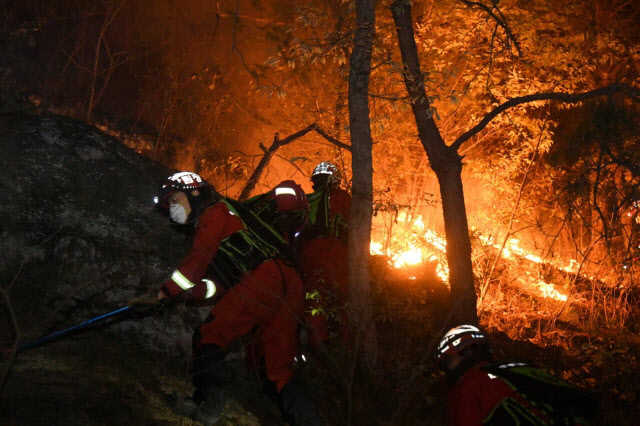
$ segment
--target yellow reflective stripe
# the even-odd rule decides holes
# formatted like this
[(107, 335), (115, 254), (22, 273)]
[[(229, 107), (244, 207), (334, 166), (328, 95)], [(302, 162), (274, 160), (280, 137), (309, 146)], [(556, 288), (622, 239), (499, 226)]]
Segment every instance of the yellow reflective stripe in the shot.
[(290, 195), (297, 196), (296, 192), (293, 188), (287, 187), (281, 187), (275, 189), (275, 194), (276, 196), (285, 195)]
[(207, 290), (205, 297), (206, 299), (210, 298), (214, 296), (216, 292), (216, 288), (215, 284), (212, 280), (206, 279), (201, 280), (206, 284)]
[(181, 288), (184, 290), (189, 290), (189, 289), (194, 287), (195, 285), (182, 274), (179, 270), (175, 270), (172, 275), (171, 279)]

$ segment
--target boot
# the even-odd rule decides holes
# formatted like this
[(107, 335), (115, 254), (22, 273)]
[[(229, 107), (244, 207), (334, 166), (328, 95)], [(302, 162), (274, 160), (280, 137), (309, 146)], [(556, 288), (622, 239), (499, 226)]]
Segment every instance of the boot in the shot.
[(173, 394), (169, 396), (169, 403), (175, 413), (187, 417), (191, 417), (192, 415), (198, 407), (193, 398), (178, 394)]
[(205, 383), (201, 383), (194, 393), (194, 401), (199, 404), (191, 416), (191, 418), (207, 426), (211, 426), (217, 423), (222, 414), (226, 399), (222, 384), (214, 378), (209, 378)]
[(278, 396), (282, 412), (286, 420), (290, 422), (291, 426), (325, 426), (326, 424), (323, 418), (320, 416), (315, 403), (306, 386), (299, 384), (288, 382), (281, 390)]
[(193, 420), (198, 422), (206, 426), (213, 426), (218, 423), (221, 417), (222, 413), (223, 404), (219, 407), (210, 407), (202, 404), (192, 413), (191, 417)]
[(196, 387), (193, 397), (193, 400), (197, 407), (192, 413), (190, 417), (206, 426), (211, 426), (217, 423), (221, 417), (226, 400), (222, 380), (224, 373), (223, 360), (227, 352), (215, 345), (206, 345), (199, 348), (194, 354), (193, 375), (193, 381)]

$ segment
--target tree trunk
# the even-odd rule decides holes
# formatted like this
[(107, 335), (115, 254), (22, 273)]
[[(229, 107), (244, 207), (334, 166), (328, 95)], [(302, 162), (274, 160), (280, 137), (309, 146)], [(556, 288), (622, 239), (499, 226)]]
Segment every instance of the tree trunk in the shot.
[(370, 125), (368, 98), (368, 91), (375, 23), (375, 0), (356, 0), (356, 18), (357, 28), (352, 52), (350, 58), (350, 67), (348, 101), (351, 139), (353, 180), (352, 189), (351, 227), (349, 238), (349, 266), (350, 304), (353, 310), (352, 315), (356, 336), (362, 344), (366, 361), (371, 366), (375, 365), (377, 358), (377, 339), (373, 320), (369, 262), (370, 240), (371, 236), (373, 188), (372, 177), (372, 143)]
[(446, 145), (435, 123), (432, 110), (424, 88), (423, 75), (420, 69), (411, 18), (411, 8), (409, 0), (396, 0), (390, 5), (395, 24), (404, 68), (404, 79), (411, 102), (412, 110), (416, 121), (419, 138), (426, 152), (430, 165), (437, 177), (440, 187), (447, 245), (447, 256), (452, 298), (452, 312), (449, 326), (464, 324), (477, 324), (476, 297), (471, 259), (471, 249), (461, 176), (462, 160), (456, 150)]

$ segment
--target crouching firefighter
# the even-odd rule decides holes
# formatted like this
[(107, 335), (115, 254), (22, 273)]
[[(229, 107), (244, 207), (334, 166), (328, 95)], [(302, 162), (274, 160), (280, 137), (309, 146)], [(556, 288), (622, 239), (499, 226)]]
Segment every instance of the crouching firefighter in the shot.
[(597, 400), (592, 393), (578, 388), (553, 376), (544, 370), (530, 366), (522, 362), (495, 362), (492, 355), (492, 347), (486, 335), (473, 325), (461, 325), (451, 329), (442, 337), (437, 350), (438, 366), (445, 372), (447, 381), (451, 388), (448, 394), (447, 403), (448, 426), (496, 425), (501, 426), (591, 425), (597, 417)]
[(182, 172), (170, 176), (162, 186), (157, 205), (168, 210), (172, 222), (195, 227), (192, 247), (173, 273), (150, 303), (189, 299), (194, 300), (218, 299), (206, 320), (194, 331), (192, 375), (196, 389), (192, 399), (181, 404), (183, 413), (205, 425), (214, 425), (220, 418), (225, 402), (222, 380), (224, 374), (223, 361), (232, 344), (255, 330), (259, 330), (267, 377), (275, 384), (283, 413), (294, 425), (324, 425), (311, 399), (294, 381), (294, 358), (297, 352), (297, 327), (303, 314), (304, 298), (302, 285), (299, 276), (286, 257), (289, 246), (281, 235), (242, 203), (222, 196), (196, 173)]
[(348, 192), (340, 187), (340, 173), (335, 165), (326, 161), (316, 165), (311, 177), (314, 192), (307, 195), (310, 208), (310, 216), (308, 225), (300, 233), (296, 241), (299, 251), (297, 258), (298, 267), (302, 275), (304, 290), (317, 296), (308, 300), (309, 305), (306, 310), (306, 321), (310, 342), (315, 349), (328, 343), (331, 335), (338, 335), (345, 345), (349, 340), (349, 327), (345, 308), (348, 300), (347, 261), (348, 255), (347, 251), (351, 201), (351, 197)]

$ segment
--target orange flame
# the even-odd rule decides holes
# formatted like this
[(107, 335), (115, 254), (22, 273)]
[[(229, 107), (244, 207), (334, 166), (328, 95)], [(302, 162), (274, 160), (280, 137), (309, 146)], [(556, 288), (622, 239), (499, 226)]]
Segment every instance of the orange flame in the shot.
[(550, 298), (561, 301), (568, 301), (568, 296), (561, 293), (557, 291), (553, 285), (545, 282), (546, 281), (540, 281), (536, 284), (538, 285), (538, 289), (541, 293), (544, 298)]
[[(395, 245), (403, 248), (393, 250), (389, 247), (385, 250), (383, 244), (372, 240), (370, 244), (370, 254), (385, 255), (390, 258), (390, 264), (396, 268), (401, 268), (405, 266), (419, 264), (426, 259), (430, 262), (437, 262), (436, 273), (443, 282), (448, 284), (448, 267), (446, 259), (446, 239), (431, 229), (426, 229), (422, 217), (418, 216), (408, 227), (410, 227), (412, 236), (419, 236), (426, 244), (421, 248), (410, 242)], [(514, 259), (519, 258), (528, 260), (535, 263), (545, 263), (544, 259), (534, 253), (527, 251), (519, 245), (520, 241), (515, 238), (510, 238), (502, 249), (502, 256), (506, 259)], [(532, 284), (538, 289), (538, 294), (545, 298), (550, 298), (561, 301), (566, 301), (569, 297), (559, 292), (553, 284), (542, 281)], [(486, 245), (491, 246), (499, 250), (502, 245), (495, 242), (492, 236), (479, 235), (480, 241)], [(576, 260), (571, 260), (568, 265), (560, 267), (562, 270), (573, 272), (578, 268)], [(397, 221), (401, 223), (407, 223), (407, 215), (404, 211), (398, 215)]]

